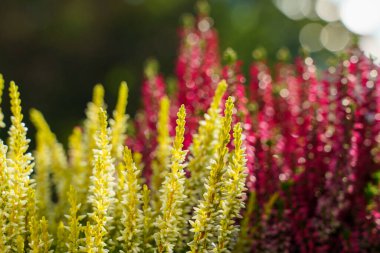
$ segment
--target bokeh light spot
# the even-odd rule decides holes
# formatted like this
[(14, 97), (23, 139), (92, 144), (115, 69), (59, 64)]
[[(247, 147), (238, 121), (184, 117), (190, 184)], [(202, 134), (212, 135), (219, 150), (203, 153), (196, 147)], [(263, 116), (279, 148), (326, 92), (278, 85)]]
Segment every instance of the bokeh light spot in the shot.
[(316, 12), (319, 17), (325, 21), (329, 22), (336, 21), (339, 19), (339, 11), (336, 4), (329, 0), (317, 0), (315, 8), (316, 8)]
[(320, 41), (320, 35), (322, 28), (323, 28), (321, 24), (317, 23), (312, 23), (305, 25), (301, 30), (299, 35), (299, 39), (301, 44), (303, 48), (311, 52), (315, 52), (321, 50), (323, 47)]
[(380, 17), (379, 13), (380, 7), (380, 0), (346, 0), (341, 3), (340, 10), (340, 14), (342, 21), (347, 28), (353, 32), (362, 35), (366, 35), (371, 34), (380, 28)]
[(321, 42), (323, 46), (327, 49), (331, 51), (338, 51), (342, 50), (348, 46), (351, 38), (349, 31), (340, 23), (338, 22), (333, 22), (335, 23), (330, 23), (328, 24), (322, 29), (320, 37)]

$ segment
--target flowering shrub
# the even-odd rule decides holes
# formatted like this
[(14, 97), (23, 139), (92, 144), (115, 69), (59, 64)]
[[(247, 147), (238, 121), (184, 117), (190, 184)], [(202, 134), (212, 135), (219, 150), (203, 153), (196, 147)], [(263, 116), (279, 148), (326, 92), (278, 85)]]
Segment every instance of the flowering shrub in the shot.
[[(86, 111), (87, 117), (82, 127), (76, 127), (69, 139), (68, 155), (52, 133), (41, 112), (32, 109), (30, 116), (37, 130), (36, 139), (36, 149), (33, 156), (27, 152), (29, 141), (26, 136), (27, 130), (24, 125), (18, 86), (11, 82), (9, 90), (12, 114), (8, 145), (0, 142), (1, 183), (0, 216), (0, 252), (77, 252), (166, 252), (181, 251), (202, 252), (209, 249), (218, 252), (228, 251), (233, 247), (238, 229), (237, 220), (240, 216), (240, 209), (244, 207), (246, 171), (242, 129), (239, 123), (233, 125), (233, 149), (228, 149), (234, 106), (232, 96), (227, 99), (223, 116), (219, 107), (227, 86), (223, 80), (217, 88), (209, 113), (213, 120), (221, 122), (211, 131), (207, 128), (213, 124), (207, 117), (198, 132), (199, 140), (197, 144), (199, 149), (211, 144), (207, 161), (200, 150), (188, 152), (200, 171), (207, 178), (195, 177), (190, 180), (185, 174), (187, 150), (184, 149), (186, 121), (186, 108), (182, 105), (178, 111), (173, 142), (164, 126), (169, 124), (168, 116), (169, 101), (165, 97), (161, 99), (159, 123), (162, 127), (158, 136), (158, 151), (154, 158), (154, 178), (151, 185), (159, 188), (152, 193), (141, 177), (142, 165), (130, 149), (124, 145), (127, 116), (125, 112), (128, 90), (126, 83), (121, 83), (118, 101), (112, 118), (108, 119), (103, 99), (104, 91), (101, 85), (95, 86), (93, 99)], [(187, 197), (194, 202), (186, 202)], [(4, 82), (1, 77), (1, 89)], [(193, 188), (194, 184), (202, 187)]]
[[(180, 47), (177, 65), (178, 90), (170, 95), (172, 102), (171, 113), (182, 103), (186, 106), (190, 121), (185, 136), (191, 152), (197, 150), (199, 137), (195, 132), (198, 126), (204, 126), (200, 119), (210, 102), (210, 92), (222, 78), (228, 85), (224, 101), (228, 95), (235, 97), (236, 112), (233, 116), (233, 122), (242, 122), (243, 144), (246, 152), (248, 175), (246, 184), (249, 189), (248, 207), (243, 213), (244, 218), (241, 223), (241, 230), (234, 252), (376, 252), (380, 250), (379, 188), (380, 176), (380, 86), (379, 67), (359, 50), (354, 47), (336, 58), (327, 70), (317, 69), (310, 56), (298, 56), (292, 64), (285, 49), (279, 51), (279, 60), (272, 69), (267, 63), (264, 49), (255, 49), (248, 79), (241, 71), (242, 64), (233, 50), (227, 49), (224, 54), (225, 64), (221, 63), (218, 56), (218, 40), (211, 19), (202, 11), (195, 20), (187, 21), (180, 31)], [(188, 159), (189, 182), (197, 178), (199, 169), (190, 155)], [(152, 113), (143, 108), (139, 115), (147, 120), (157, 118), (157, 113)], [(149, 132), (149, 136), (156, 135), (156, 129), (139, 128), (137, 132)], [(209, 160), (210, 149), (208, 144), (202, 149), (204, 159)], [(206, 117), (212, 119), (213, 124), (208, 131), (212, 131), (221, 122), (213, 120), (209, 112)], [(151, 161), (144, 156), (143, 163), (148, 165)], [(156, 154), (154, 150), (147, 152), (150, 156)], [(170, 130), (174, 126), (171, 120)], [(195, 182), (193, 187), (200, 187)], [(231, 150), (235, 145), (229, 144)]]
[[(225, 65), (220, 62), (217, 34), (204, 6), (200, 6), (199, 15), (194, 20), (188, 17), (180, 32), (180, 47), (176, 70), (178, 88), (171, 94), (166, 93), (165, 82), (154, 60), (148, 64), (142, 87), (142, 107), (133, 121), (129, 121), (126, 109), (128, 98), (128, 88), (125, 82), (121, 83), (116, 107), (111, 118), (107, 116), (103, 85), (95, 85), (92, 101), (88, 104), (83, 124), (74, 128), (68, 142), (68, 151), (60, 144), (41, 113), (34, 108), (29, 115), (36, 129), (36, 148), (32, 155), (28, 150), (29, 141), (24, 123), (18, 86), (12, 81), (9, 88), (12, 115), (7, 144), (0, 140), (0, 252), (200, 252), (379, 252), (380, 247), (380, 68), (355, 47), (341, 55), (327, 70), (318, 70), (309, 56), (297, 57), (293, 63), (282, 57), (273, 69), (266, 63), (265, 52), (261, 49), (255, 50), (248, 78), (241, 71), (242, 64), (232, 49), (225, 50)], [(135, 134), (127, 137), (127, 124), (135, 126)], [(4, 80), (0, 75), (0, 98), (4, 88)], [(3, 114), (0, 110), (0, 126), (5, 127)]]

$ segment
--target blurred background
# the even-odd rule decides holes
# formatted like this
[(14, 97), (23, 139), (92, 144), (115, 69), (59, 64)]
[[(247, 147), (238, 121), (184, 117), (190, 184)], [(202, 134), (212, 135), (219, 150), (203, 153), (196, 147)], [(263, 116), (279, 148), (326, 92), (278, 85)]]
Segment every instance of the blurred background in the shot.
[[(144, 63), (149, 56), (159, 59), (161, 72), (169, 79), (173, 75), (178, 43), (177, 33), (182, 14), (194, 13), (195, 0), (113, 0), (109, 1), (91, 0), (0, 0), (0, 71), (8, 82), (13, 79), (20, 85), (25, 115), (32, 106), (42, 111), (61, 141), (65, 141), (73, 126), (79, 124), (84, 115), (86, 104), (91, 98), (93, 84), (100, 82), (106, 87), (106, 100), (110, 108), (114, 107), (117, 95), (117, 90), (121, 80), (126, 80), (130, 88), (130, 98), (127, 111), (133, 116), (139, 105), (140, 84), (142, 79)], [(380, 0), (210, 0), (211, 16), (219, 33), (221, 52), (230, 46), (235, 49), (247, 68), (252, 60), (252, 50), (260, 46), (267, 48), (269, 60), (273, 62), (276, 58), (276, 52), (283, 47), (287, 47), (294, 56), (301, 47), (310, 52), (319, 65), (333, 55), (353, 43), (358, 43), (364, 50), (375, 55), (380, 55), (379, 43), (380, 39)], [(5, 98), (5, 111), (8, 117), (8, 99)]]

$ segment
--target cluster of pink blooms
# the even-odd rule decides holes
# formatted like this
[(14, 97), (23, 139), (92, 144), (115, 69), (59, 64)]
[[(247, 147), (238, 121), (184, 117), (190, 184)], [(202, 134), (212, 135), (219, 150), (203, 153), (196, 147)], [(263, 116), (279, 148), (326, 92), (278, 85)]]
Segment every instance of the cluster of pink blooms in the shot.
[[(248, 204), (255, 205), (251, 217), (249, 235), (253, 252), (380, 252), (380, 176), (376, 176), (380, 170), (380, 68), (356, 48), (347, 51), (336, 60), (336, 64), (325, 70), (318, 70), (310, 56), (297, 57), (294, 62), (279, 61), (273, 68), (266, 63), (265, 57), (257, 57), (253, 60), (247, 79), (240, 69), (242, 64), (231, 49), (226, 51), (227, 63), (223, 66), (220, 61), (217, 32), (212, 26), (212, 20), (202, 12), (193, 22), (189, 22), (179, 31), (180, 45), (176, 68), (178, 89), (170, 96), (174, 113), (180, 104), (186, 105), (187, 115), (185, 147), (189, 147), (193, 133), (197, 130), (199, 121), (209, 106), (217, 84), (223, 78), (228, 84), (227, 95), (235, 97), (236, 114), (234, 120), (243, 123), (249, 174), (247, 182), (250, 194), (255, 196)], [(156, 147), (157, 130), (156, 126), (160, 98), (166, 95), (164, 79), (154, 71), (147, 75), (142, 87), (143, 106), (136, 121), (137, 127), (136, 139), (131, 140), (136, 151), (143, 153), (143, 160), (148, 176), (153, 153)]]

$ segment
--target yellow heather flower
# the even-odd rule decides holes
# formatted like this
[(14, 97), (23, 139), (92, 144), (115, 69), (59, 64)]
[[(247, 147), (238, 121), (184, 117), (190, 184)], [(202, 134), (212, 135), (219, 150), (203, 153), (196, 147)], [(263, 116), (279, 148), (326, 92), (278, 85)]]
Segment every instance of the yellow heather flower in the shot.
[(100, 108), (98, 115), (99, 126), (96, 136), (96, 148), (93, 152), (94, 156), (93, 161), (93, 172), (91, 178), (91, 184), (89, 190), (89, 202), (92, 206), (93, 211), (90, 215), (93, 222), (93, 228), (94, 246), (97, 252), (101, 253), (104, 252), (108, 252), (106, 249), (106, 240), (109, 233), (109, 228), (107, 225), (112, 219), (109, 214), (113, 205), (115, 193), (114, 191), (115, 185), (114, 179), (115, 167), (114, 167), (111, 155), (110, 134), (110, 129), (106, 126), (108, 125), (106, 112)]
[[(209, 167), (211, 161), (214, 159), (217, 152), (218, 137), (221, 126), (220, 122), (221, 118), (220, 111), (220, 106), (222, 98), (227, 88), (227, 83), (223, 80), (218, 85), (210, 107), (204, 117), (205, 119), (201, 121), (198, 131), (193, 138), (193, 143), (190, 147), (190, 152), (188, 168), (192, 176), (186, 182), (186, 192), (189, 199), (186, 203), (186, 212), (190, 214), (193, 208), (198, 202), (201, 199), (204, 192), (204, 182), (208, 175), (209, 171), (205, 168)], [(189, 220), (190, 216), (187, 217)]]
[[(100, 85), (95, 86), (93, 98), (86, 111), (87, 117), (83, 128), (75, 127), (68, 143), (69, 161), (66, 153), (40, 112), (35, 109), (31, 110), (31, 119), (36, 127), (36, 164), (34, 176), (37, 184), (31, 178), (33, 156), (27, 152), (29, 140), (25, 137), (27, 130), (23, 122), (18, 88), (12, 81), (10, 86), (11, 108), (12, 116), (7, 147), (0, 139), (0, 252), (29, 252), (33, 253), (66, 252), (78, 253), (83, 252), (95, 253), (116, 252), (146, 253), (187, 252), (195, 253), (212, 252), (228, 252), (232, 249), (238, 229), (237, 223), (243, 203), (245, 187), (245, 157), (242, 145), (242, 129), (239, 123), (234, 126), (234, 149), (229, 155), (227, 146), (229, 142), (233, 109), (232, 97), (227, 100), (223, 117), (219, 107), (227, 85), (223, 80), (219, 84), (210, 107), (193, 140), (188, 167), (191, 177), (187, 178), (184, 171), (187, 152), (183, 150), (186, 112), (184, 106), (179, 107), (175, 138), (169, 136), (169, 99), (162, 98), (157, 125), (158, 129), (157, 148), (154, 155), (152, 185), (155, 194), (151, 198), (151, 193), (141, 176), (143, 165), (140, 153), (132, 153), (128, 147), (122, 148), (125, 136), (127, 116), (125, 112), (128, 94), (128, 88), (125, 83), (121, 83), (118, 100), (112, 119), (108, 121), (104, 101), (104, 88)], [(52, 201), (52, 185), (57, 193), (58, 204)], [(244, 220), (242, 233), (248, 234), (248, 220)], [(264, 213), (271, 208), (271, 204), (264, 207)], [(192, 220), (187, 224), (193, 214)]]
[(29, 232), (28, 241), (28, 243), (32, 253), (39, 253), (40, 251), (40, 236), (39, 225), (39, 221), (36, 208), (35, 197), (35, 193), (34, 191), (31, 187), (27, 195), (30, 195), (30, 199), (28, 203), (27, 202), (28, 221), (27, 228)]
[(243, 147), (242, 146), (242, 129), (240, 123), (239, 123), (234, 126), (234, 146), (235, 146), (229, 166), (223, 177), (224, 186), (223, 189), (223, 198), (221, 202), (221, 212), (220, 223), (218, 227), (219, 232), (216, 246), (212, 251), (218, 253), (229, 252), (232, 247), (232, 239), (237, 236), (239, 229), (236, 223), (236, 218), (241, 218), (240, 213), (241, 209), (244, 205), (245, 193), (246, 189), (245, 184), (247, 174), (246, 161)]
[(67, 239), (67, 243), (66, 247), (67, 247), (69, 252), (74, 253), (75, 253), (79, 252), (79, 248), (81, 240), (80, 239), (80, 233), (82, 229), (82, 226), (80, 222), (84, 217), (85, 216), (78, 216), (78, 213), (81, 205), (82, 204), (78, 203), (77, 193), (73, 186), (70, 186), (70, 189), (68, 193), (68, 198), (70, 205), (69, 215), (65, 215), (68, 221), (68, 225), (65, 227), (68, 232)]
[[(83, 154), (84, 157), (83, 162), (83, 175), (84, 179), (85, 179), (81, 185), (81, 189), (88, 193), (83, 196), (88, 198), (88, 194), (90, 185), (90, 178), (92, 174), (93, 168), (93, 159), (94, 157), (93, 150), (97, 148), (96, 143), (96, 136), (99, 126), (99, 109), (105, 107), (104, 100), (104, 87), (100, 84), (96, 84), (94, 87), (92, 101), (88, 103), (85, 113), (86, 113), (86, 118), (83, 124), (82, 140)], [(84, 212), (89, 211), (89, 206), (87, 202), (85, 202), (82, 208)]]
[(124, 184), (121, 190), (123, 194), (121, 203), (122, 205), (123, 217), (122, 215), (121, 221), (123, 228), (121, 235), (118, 239), (121, 243), (122, 252), (128, 253), (131, 252), (142, 252), (142, 238), (143, 230), (142, 232), (143, 222), (143, 214), (141, 208), (142, 204), (141, 195), (141, 186), (139, 185), (138, 178), (140, 176), (141, 172), (136, 166), (133, 161), (131, 151), (125, 146), (123, 154), (123, 169), (121, 172), (124, 179)]
[(36, 150), (34, 151), (35, 163), (35, 170), (34, 168), (35, 173), (34, 178), (36, 182), (36, 187), (35, 185), (36, 193), (36, 203), (38, 207), (38, 211), (42, 217), (43, 214), (51, 217), (47, 212), (51, 212), (52, 208), (51, 198), (51, 194), (50, 187), (51, 189), (50, 180), (51, 156), (50, 148), (46, 141), (45, 133), (38, 131), (36, 135)]
[[(53, 214), (56, 221), (63, 219), (62, 218), (65, 210), (68, 205), (66, 195), (69, 188), (71, 173), (69, 173), (68, 168), (67, 158), (62, 144), (58, 142), (56, 136), (51, 130), (42, 113), (34, 108), (30, 112), (30, 117), (37, 130), (37, 138), (36, 163), (37, 180), (45, 181), (52, 171), (53, 181), (56, 187), (59, 201), (56, 205), (54, 212), (47, 213), (48, 217)], [(38, 190), (38, 196), (44, 196), (42, 194), (50, 194), (49, 190), (50, 187), (48, 182), (44, 182)], [(44, 208), (51, 208), (47, 205), (40, 211), (44, 216)], [(41, 172), (41, 176), (37, 174)], [(55, 226), (52, 227), (55, 231)], [(50, 195), (46, 196), (50, 198)]]
[(95, 241), (94, 237), (95, 233), (93, 226), (89, 223), (91, 222), (87, 222), (84, 232), (85, 234), (85, 241), (84, 246), (83, 246), (80, 248), (81, 252), (90, 253), (94, 253), (99, 251), (95, 248)]
[(124, 171), (125, 167), (123, 163), (118, 163), (116, 166), (116, 177), (117, 181), (116, 183), (115, 202), (115, 206), (113, 212), (113, 225), (114, 229), (112, 232), (111, 237), (117, 239), (112, 242), (116, 243), (118, 242), (117, 238), (119, 238), (124, 227), (124, 225), (120, 220), (122, 219), (123, 215), (123, 209), (124, 207), (122, 203), (123, 202), (124, 190), (126, 183), (126, 175)]
[[(75, 169), (76, 170), (81, 167), (83, 166), (84, 158), (85, 160), (84, 153), (84, 149), (82, 139), (82, 132), (80, 128), (81, 127), (74, 127), (72, 134), (69, 137), (68, 145), (69, 149), (70, 163), (70, 167)], [(78, 176), (77, 173), (76, 176)]]
[(9, 170), (7, 166), (6, 159), (7, 147), (0, 139), (0, 252), (6, 253), (10, 251), (10, 246), (6, 244), (10, 238), (8, 238), (6, 233), (7, 229), (7, 208), (6, 204), (9, 194)]
[[(136, 151), (134, 152), (133, 153), (133, 159), (137, 168), (140, 168), (138, 169), (143, 170), (144, 166), (143, 161), (142, 162), (143, 157), (141, 153)], [(140, 178), (141, 183), (144, 183), (145, 181), (145, 179), (144, 178)]]
[[(193, 137), (193, 142), (190, 147), (190, 151), (188, 169), (191, 175), (189, 179), (185, 183), (185, 190), (188, 200), (184, 204), (185, 213), (184, 218), (186, 220), (191, 220), (193, 209), (196, 206), (203, 195), (205, 190), (204, 184), (209, 172), (208, 167), (210, 166), (210, 162), (215, 159), (215, 156), (217, 152), (218, 138), (221, 126), (220, 104), (227, 88), (227, 84), (223, 79), (218, 85), (214, 95), (213, 99), (209, 108), (204, 116), (204, 120), (200, 120), (198, 131)], [(188, 222), (186, 227), (183, 231), (182, 236), (186, 242), (191, 240), (191, 236), (188, 230), (190, 229), (190, 225)]]
[(11, 239), (10, 244), (13, 250), (20, 252), (24, 250), (24, 246), (26, 227), (25, 220), (26, 214), (26, 208), (29, 198), (29, 190), (31, 186), (30, 174), (32, 173), (33, 163), (32, 165), (33, 158), (30, 153), (27, 152), (29, 141), (26, 136), (27, 130), (23, 122), (23, 115), (21, 111), (21, 101), (19, 95), (18, 88), (13, 81), (10, 83), (11, 113), (12, 111), (11, 126), (9, 130), (9, 141), (8, 159), (7, 161), (10, 172), (9, 182), (11, 187), (6, 205), (6, 209), (8, 212), (8, 225), (6, 231), (6, 236)]
[(152, 231), (153, 229), (153, 222), (152, 224), (153, 216), (152, 209), (150, 205), (150, 191), (147, 185), (145, 184), (144, 183), (143, 190), (143, 197), (142, 195), (143, 205), (142, 209), (143, 211), (143, 230), (142, 243), (143, 241), (142, 248), (142, 252), (147, 253), (149, 253), (153, 251), (152, 241), (153, 241)]
[(183, 226), (183, 216), (182, 204), (186, 197), (184, 193), (185, 175), (184, 169), (185, 165), (183, 164), (187, 151), (182, 150), (183, 146), (185, 126), (185, 121), (186, 113), (185, 108), (182, 104), (177, 115), (177, 120), (176, 133), (171, 154), (171, 167), (170, 171), (166, 176), (161, 189), (160, 190), (162, 201), (160, 212), (155, 224), (159, 231), (154, 236), (157, 246), (157, 250), (159, 253), (166, 252), (173, 252), (173, 249), (177, 242), (182, 231), (180, 230)]
[(96, 84), (93, 90), (93, 95), (92, 102), (88, 103), (86, 111), (86, 118), (84, 122), (84, 138), (87, 156), (88, 165), (91, 169), (92, 164), (93, 154), (92, 152), (95, 147), (96, 149), (96, 143), (95, 139), (96, 133), (98, 129), (99, 123), (99, 109), (104, 107), (104, 87), (100, 84)]
[(35, 109), (31, 109), (30, 114), (30, 118), (32, 122), (36, 128), (37, 134), (41, 134), (43, 140), (50, 150), (52, 172), (55, 173), (57, 178), (55, 183), (58, 184), (59, 192), (62, 187), (63, 194), (65, 194), (68, 189), (63, 189), (63, 182), (68, 181), (67, 168), (68, 167), (67, 162), (67, 158), (62, 144), (58, 142), (56, 136), (51, 130), (42, 113)]
[(194, 234), (193, 240), (189, 244), (191, 253), (201, 253), (211, 251), (216, 241), (215, 235), (217, 232), (217, 226), (219, 222), (219, 207), (222, 196), (222, 177), (224, 173), (226, 165), (226, 158), (228, 151), (227, 144), (229, 143), (233, 109), (234, 108), (233, 104), (232, 97), (229, 97), (226, 102), (224, 115), (221, 132), (220, 130), (216, 159), (210, 164), (210, 174), (206, 181), (206, 191), (198, 205), (195, 209), (193, 220), (190, 221), (192, 228), (191, 230)]
[(70, 159), (69, 160), (69, 165), (71, 173), (76, 176), (71, 177), (71, 183), (77, 193), (78, 197), (78, 203), (86, 203), (89, 181), (90, 183), (90, 178), (87, 172), (86, 163), (85, 158), (86, 160), (86, 155), (83, 140), (83, 136), (82, 131), (79, 127), (75, 127), (72, 133), (69, 137), (68, 146), (68, 151)]
[(128, 100), (128, 87), (126, 82), (122, 82), (120, 85), (117, 103), (115, 109), (113, 113), (113, 119), (110, 120), (110, 125), (112, 133), (112, 137), (111, 141), (112, 147), (112, 156), (115, 158), (120, 159), (122, 158), (123, 144), (125, 140), (126, 136), (127, 124), (128, 117), (126, 113), (126, 109)]
[(56, 238), (55, 252), (67, 252), (68, 237), (66, 229), (63, 222), (61, 221), (60, 220), (57, 227)]
[(168, 171), (171, 147), (171, 139), (169, 135), (169, 116), (170, 104), (169, 100), (166, 96), (161, 99), (160, 104), (160, 110), (158, 116), (157, 130), (158, 132), (157, 141), (158, 145), (155, 151), (155, 158), (152, 164), (152, 179), (151, 186), (154, 192), (156, 193), (154, 197), (154, 206), (155, 210), (160, 210), (160, 195), (158, 192), (165, 177)]
[(10, 252), (10, 246), (6, 244), (8, 239), (6, 236), (5, 232), (6, 220), (3, 210), (0, 210), (0, 230), (1, 228), (0, 235), (0, 252), (4, 252), (5, 253)]
[(48, 232), (48, 224), (46, 219), (44, 218), (46, 217), (41, 217), (43, 218), (39, 221), (40, 233), (40, 245), (39, 243), (40, 251), (38, 252), (43, 253), (48, 253), (53, 252), (53, 250), (49, 250), (51, 246), (53, 240)]

